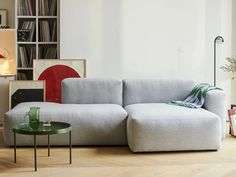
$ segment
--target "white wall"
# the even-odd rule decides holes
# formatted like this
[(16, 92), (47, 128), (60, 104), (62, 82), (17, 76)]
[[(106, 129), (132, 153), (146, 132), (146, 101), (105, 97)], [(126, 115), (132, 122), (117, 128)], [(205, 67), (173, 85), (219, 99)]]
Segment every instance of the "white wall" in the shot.
[[(232, 57), (236, 57), (236, 1), (234, 0), (232, 2)], [(232, 95), (232, 101), (235, 105), (236, 103), (236, 80), (232, 80), (232, 88), (231, 86), (232, 93), (231, 91)]]
[[(138, 78), (142, 77), (147, 78), (153, 77), (190, 79), (199, 82), (213, 82), (213, 44), (214, 38), (218, 35), (222, 35), (225, 39), (224, 45), (218, 45), (218, 67), (224, 64), (226, 56), (231, 56), (231, 0), (144, 0), (61, 0), (61, 58), (86, 58), (88, 62), (87, 69), (89, 77)], [(219, 86), (224, 88), (230, 98), (230, 83), (228, 78), (224, 72), (218, 69), (218, 78), (217, 82)]]
[(0, 9), (7, 9), (8, 11), (8, 24), (11, 28), (15, 28), (15, 0), (0, 0)]
[(232, 55), (236, 57), (236, 42), (233, 41), (236, 41), (236, 31), (235, 33), (236, 29), (236, 1), (234, 0), (232, 2), (232, 42), (233, 40), (232, 45)]

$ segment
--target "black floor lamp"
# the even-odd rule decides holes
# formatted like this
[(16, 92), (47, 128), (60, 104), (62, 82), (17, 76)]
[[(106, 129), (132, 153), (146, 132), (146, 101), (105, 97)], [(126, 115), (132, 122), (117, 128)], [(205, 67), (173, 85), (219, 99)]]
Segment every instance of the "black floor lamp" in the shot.
[(222, 44), (224, 41), (223, 37), (219, 36), (217, 36), (214, 40), (214, 86), (216, 86), (216, 68), (217, 70), (216, 65), (216, 44), (219, 43), (217, 44)]

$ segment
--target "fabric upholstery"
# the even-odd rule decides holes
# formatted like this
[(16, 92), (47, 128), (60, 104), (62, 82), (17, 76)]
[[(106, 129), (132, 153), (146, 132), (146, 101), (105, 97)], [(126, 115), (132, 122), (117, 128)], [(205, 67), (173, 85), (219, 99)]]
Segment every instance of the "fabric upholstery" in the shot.
[(91, 79), (85, 78), (87, 79), (79, 78), (69, 78), (62, 81), (62, 103), (67, 104), (117, 104), (122, 105), (122, 81), (111, 79)]
[(152, 103), (148, 104), (135, 104), (124, 107), (128, 113), (127, 130), (128, 143), (131, 150), (135, 152), (158, 151), (199, 150), (215, 150), (219, 148), (221, 143), (221, 125), (219, 116), (204, 109), (194, 109), (172, 105), (160, 103)]
[(143, 103), (167, 103), (174, 100), (184, 100), (188, 95), (190, 93), (194, 86), (194, 82), (190, 81), (178, 80), (161, 80), (149, 79), (151, 80), (145, 79), (128, 79), (123, 81), (123, 105), (126, 106), (130, 104)]
[(213, 90), (207, 93), (205, 101), (204, 108), (213, 113), (214, 113), (220, 117), (221, 121), (222, 135), (222, 139), (223, 137), (224, 139), (226, 130), (225, 131), (226, 123), (227, 109), (226, 96), (225, 92), (220, 90)]
[[(27, 113), (32, 105), (40, 107), (40, 120), (61, 121), (67, 122), (72, 124), (72, 145), (127, 145), (127, 140), (131, 150), (135, 152), (158, 151), (201, 150), (215, 150), (219, 148), (221, 143), (221, 137), (224, 137), (224, 130), (226, 111), (226, 102), (225, 93), (219, 90), (209, 91), (205, 100), (204, 109), (195, 109), (165, 104), (173, 100), (184, 100), (191, 91), (195, 84), (191, 81), (173, 80), (152, 80), (130, 79), (122, 81), (111, 79), (87, 79), (69, 78), (62, 81), (62, 100), (64, 104), (35, 102), (21, 103), (5, 114), (4, 121), (4, 141), (5, 145), (13, 145), (13, 134), (12, 130), (13, 126), (21, 122), (27, 122)], [(68, 134), (52, 135), (51, 140), (51, 145), (68, 145)], [(17, 135), (17, 145), (33, 145), (33, 136)], [(37, 144), (42, 145), (47, 145), (47, 137), (43, 136), (37, 136)], [(125, 109), (121, 106), (123, 101)]]
[[(60, 121), (69, 122), (72, 126), (72, 144), (75, 145), (127, 145), (126, 130), (126, 121), (127, 113), (120, 105), (110, 104), (65, 104), (34, 102), (29, 102), (27, 103), (22, 103), (18, 105), (13, 109), (5, 114), (4, 123), (4, 141), (5, 145), (13, 145), (13, 134), (12, 130), (13, 126), (19, 123), (28, 121), (26, 115), (29, 110), (30, 106), (36, 106), (40, 107), (40, 121), (47, 120)], [(60, 135), (53, 135), (51, 138), (51, 145), (68, 145), (68, 134), (62, 134)], [(17, 145), (33, 145), (33, 136), (19, 135), (17, 133)], [(47, 145), (47, 137), (38, 136), (37, 140), (37, 144), (42, 145)]]

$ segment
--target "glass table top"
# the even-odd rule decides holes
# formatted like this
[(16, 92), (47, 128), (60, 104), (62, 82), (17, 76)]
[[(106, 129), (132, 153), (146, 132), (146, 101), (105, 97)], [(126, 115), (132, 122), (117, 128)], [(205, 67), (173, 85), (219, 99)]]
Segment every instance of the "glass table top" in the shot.
[(39, 124), (33, 125), (33, 126), (28, 123), (22, 123), (18, 124), (13, 127), (13, 131), (19, 134), (36, 135), (42, 135), (59, 134), (68, 132), (72, 130), (71, 125), (71, 124), (63, 122), (50, 122), (50, 125), (46, 124), (44, 123), (46, 122), (39, 122)]

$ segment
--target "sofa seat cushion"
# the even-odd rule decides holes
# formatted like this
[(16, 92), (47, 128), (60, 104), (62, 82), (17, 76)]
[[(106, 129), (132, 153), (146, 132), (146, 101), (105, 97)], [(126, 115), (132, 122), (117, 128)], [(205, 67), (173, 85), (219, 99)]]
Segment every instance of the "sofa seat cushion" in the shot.
[[(4, 123), (4, 141), (6, 145), (13, 145), (13, 138), (12, 127), (16, 124), (22, 122), (26, 122), (27, 120), (26, 114), (31, 106), (36, 106), (40, 107), (40, 121), (46, 120), (55, 121), (62, 121), (70, 123), (72, 126), (72, 145), (123, 145), (127, 144), (126, 131), (126, 120), (127, 114), (125, 110), (119, 105), (113, 104), (62, 104), (42, 102), (29, 102), (18, 104), (16, 107), (5, 114)], [(53, 135), (51, 139), (51, 145), (68, 145), (68, 134), (62, 134), (60, 135)], [(21, 138), (17, 138), (17, 145), (32, 145), (33, 141), (33, 136), (17, 135)], [(42, 137), (38, 136), (38, 140), (37, 141), (39, 145), (47, 145), (47, 137)]]
[(128, 143), (131, 150), (135, 152), (150, 151), (172, 151), (195, 150), (215, 150), (220, 147), (221, 139), (221, 129), (220, 118), (215, 114), (203, 109), (194, 109), (172, 105), (161, 103), (151, 103), (147, 104), (135, 104), (126, 106), (125, 109), (128, 113), (127, 129)]

